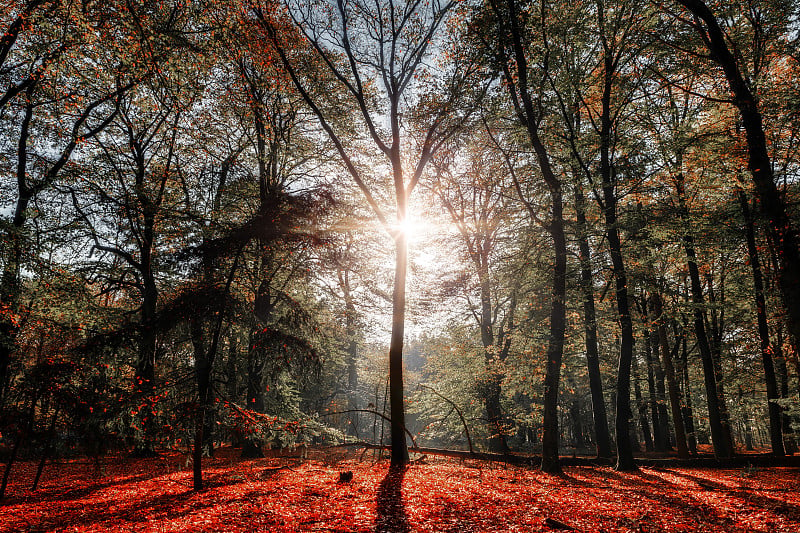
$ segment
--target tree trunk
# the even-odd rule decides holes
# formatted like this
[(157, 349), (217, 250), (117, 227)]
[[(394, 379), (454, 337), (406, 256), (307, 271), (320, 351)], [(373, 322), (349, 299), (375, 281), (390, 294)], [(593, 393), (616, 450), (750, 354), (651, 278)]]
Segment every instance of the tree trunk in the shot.
[[(617, 462), (615, 468), (621, 471), (636, 470), (630, 435), (630, 427), (633, 416), (630, 404), (630, 393), (631, 367), (634, 356), (634, 333), (628, 293), (627, 277), (622, 252), (622, 247), (617, 216), (616, 173), (611, 161), (613, 123), (611, 105), (613, 86), (616, 75), (614, 59), (604, 36), (603, 37), (603, 76), (603, 89), (601, 97), (600, 136), (600, 175), (602, 182), (602, 205), (615, 285), (615, 297), (621, 333), (617, 377), (616, 433), (617, 449)], [(602, 6), (598, 9), (599, 25), (603, 29), (605, 16)]]
[[(656, 390), (656, 397), (659, 416), (660, 430), (664, 441), (663, 444), (666, 451), (672, 451), (672, 443), (668, 411), (667, 413), (666, 398), (665, 371), (659, 357), (659, 340), (657, 331), (655, 329), (650, 332), (650, 337), (652, 352), (652, 360), (654, 371)], [(647, 300), (643, 305), (647, 305)]]
[(52, 453), (56, 436), (55, 428), (60, 408), (56, 407), (51, 420), (47, 433), (47, 440), (42, 451), (42, 456), (38, 465), (37, 468), (34, 480), (31, 487), (31, 491), (36, 491), (45, 465), (47, 461)]
[(481, 262), (478, 267), (481, 290), (481, 310), (480, 321), (481, 337), (484, 350), (486, 379), (484, 403), (486, 410), (489, 434), (488, 445), (490, 451), (494, 453), (505, 453), (509, 451), (505, 434), (506, 426), (501, 407), (501, 391), (502, 375), (496, 367), (499, 361), (493, 330), (493, 323), (491, 299), (491, 293), (488, 276), (488, 253), (483, 253)]
[[(774, 350), (774, 360), (776, 364), (776, 374), (778, 381), (780, 398), (785, 399), (789, 399), (789, 383), (788, 372), (783, 345), (782, 327), (779, 325), (777, 330), (776, 341), (773, 346)], [(795, 433), (792, 424), (792, 419), (782, 408), (781, 422), (783, 438), (784, 450), (786, 454), (792, 455), (797, 452), (797, 444), (795, 438)]]
[(773, 351), (770, 343), (763, 280), (759, 257), (755, 237), (755, 231), (747, 197), (742, 189), (737, 192), (745, 223), (745, 229), (748, 252), (753, 278), (760, 346), (765, 376), (769, 417), (771, 450), (773, 455), (784, 456), (785, 452), (783, 442), (780, 406), (775, 402), (779, 397), (778, 388), (772, 355)]
[(587, 234), (588, 230), (586, 220), (583, 191), (579, 189), (575, 192), (576, 219), (578, 226), (579, 255), (581, 272), (580, 282), (583, 298), (583, 314), (588, 376), (592, 402), (592, 409), (598, 458), (610, 458), (612, 453), (606, 408), (603, 393), (602, 379), (599, 364), (599, 353), (597, 335), (596, 312), (594, 300), (593, 281), (591, 262), (591, 252)]
[[(682, 349), (682, 355), (681, 360), (685, 402), (685, 406), (682, 411), (687, 434), (688, 447), (691, 455), (698, 455), (696, 429), (695, 431), (691, 391), (691, 387), (689, 379), (688, 358), (688, 340), (685, 332), (681, 340)], [(683, 328), (684, 332), (687, 328)]]
[(137, 440), (132, 456), (139, 457), (150, 457), (155, 454), (154, 447), (157, 431), (155, 398), (156, 386), (155, 365), (157, 346), (156, 308), (158, 295), (152, 271), (149, 264), (150, 258), (148, 253), (142, 252), (142, 258), (143, 292), (138, 359), (134, 379), (134, 390), (141, 407), (137, 414), (137, 424), (141, 431), (141, 438)]
[[(246, 405), (248, 409), (262, 414), (265, 406), (263, 386), (264, 376), (263, 378), (264, 364), (255, 345), (256, 341), (255, 330), (251, 332), (247, 358), (247, 392)], [(263, 444), (259, 438), (247, 434), (244, 440), (241, 455), (244, 458), (263, 458), (264, 454), (261, 448)]]
[[(666, 327), (664, 323), (663, 306), (661, 296), (657, 293), (652, 293), (651, 300), (657, 324), (657, 331), (666, 380), (675, 436), (675, 440), (678, 457), (683, 459), (688, 458), (689, 454), (681, 406), (681, 400), (676, 378), (672, 355), (670, 351)], [(679, 339), (675, 338), (675, 354), (680, 345)]]
[(209, 361), (205, 356), (200, 360), (196, 360), (195, 367), (195, 374), (198, 390), (198, 402), (195, 423), (195, 434), (193, 450), (193, 490), (198, 491), (203, 490), (202, 467), (203, 447), (205, 438), (206, 426), (206, 418), (211, 396), (211, 371), (213, 361)]
[[(717, 386), (716, 372), (708, 336), (706, 331), (704, 313), (705, 303), (695, 250), (693, 236), (687, 231), (683, 236), (684, 249), (687, 259), (693, 308), (694, 327), (702, 360), (709, 416), (709, 422), (715, 457), (720, 459), (733, 457), (723, 425)], [(678, 197), (680, 215), (685, 227), (689, 227), (687, 208), (685, 202), (685, 192), (683, 186), (683, 175), (679, 174), (674, 178)]]
[(566, 240), (563, 221), (561, 188), (555, 190), (551, 189), (552, 208), (552, 217), (550, 231), (554, 244), (554, 260), (552, 298), (550, 321), (550, 336), (547, 353), (544, 399), (544, 411), (541, 471), (558, 474), (561, 470), (559, 458), (558, 417), (558, 400), (561, 365), (566, 327), (566, 309), (565, 305), (566, 285)]
[(722, 362), (723, 337), (724, 333), (724, 298), (725, 264), (724, 259), (720, 276), (720, 295), (718, 299), (715, 288), (713, 275), (707, 273), (706, 278), (708, 289), (708, 314), (711, 320), (706, 322), (706, 330), (709, 334), (709, 339), (714, 367), (721, 422), (724, 436), (732, 453), (734, 453), (735, 449), (729, 412), (727, 406), (724, 382), (724, 370)]
[[(647, 368), (647, 378), (649, 394), (648, 404), (650, 407), (653, 430), (653, 450), (659, 452), (665, 452), (667, 448), (665, 444), (665, 435), (662, 431), (663, 427), (658, 406), (657, 393), (655, 383), (654, 366), (652, 354), (651, 338), (645, 327), (644, 341), (645, 339), (645, 347), (644, 351)], [(648, 318), (644, 315), (645, 323)]]
[(569, 413), (571, 427), (572, 441), (573, 447), (576, 451), (585, 448), (586, 444), (583, 428), (581, 413), (581, 405), (575, 382), (575, 381), (569, 374), (567, 377), (572, 397), (570, 402)]
[(19, 290), (19, 274), (23, 256), (22, 229), (25, 219), (25, 214), (30, 197), (20, 192), (17, 202), (12, 227), (7, 230), (7, 237), (9, 244), (10, 252), (5, 258), (5, 265), (0, 282), (0, 408), (4, 403), (6, 388), (10, 378), (9, 371), (12, 355), (15, 348), (18, 328), (14, 314), (17, 310), (17, 302)]
[[(407, 464), (409, 460), (406, 437), (404, 401), (403, 364), (403, 354), (407, 267), (408, 249), (407, 237), (404, 232), (398, 231), (395, 237), (395, 275), (392, 302), (393, 306), (391, 340), (389, 352), (389, 399), (391, 419), (390, 437), (391, 441), (391, 462), (395, 467)], [(398, 222), (404, 220), (406, 215), (404, 202), (398, 209)]]
[[(649, 422), (647, 416), (647, 405), (643, 398), (639, 382), (638, 367), (635, 357), (632, 363), (634, 395), (639, 416), (639, 422), (645, 444), (645, 450), (649, 452), (654, 450), (654, 446)], [(632, 437), (636, 433), (632, 432)]]

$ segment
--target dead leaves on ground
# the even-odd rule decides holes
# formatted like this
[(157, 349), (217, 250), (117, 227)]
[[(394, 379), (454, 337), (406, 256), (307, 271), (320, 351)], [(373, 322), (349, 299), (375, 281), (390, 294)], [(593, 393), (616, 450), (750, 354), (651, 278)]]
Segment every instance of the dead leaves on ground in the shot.
[[(186, 458), (176, 455), (140, 460), (121, 459), (109, 463), (104, 477), (93, 476), (94, 466), (83, 460), (48, 466), (40, 491), (26, 490), (35, 472), (34, 462), (15, 465), (8, 497), (0, 511), (0, 531), (116, 531), (190, 532), (213, 531), (464, 532), (563, 531), (598, 532), (752, 532), (775, 533), (800, 531), (800, 481), (794, 468), (769, 468), (753, 473), (735, 469), (643, 468), (639, 473), (618, 473), (604, 467), (567, 467), (562, 477), (549, 476), (532, 469), (471, 461), (431, 459), (399, 471), (390, 471), (387, 462), (357, 461), (358, 455), (335, 464), (322, 459), (302, 462), (292, 459), (237, 460), (235, 450), (225, 449), (209, 462), (205, 473), (208, 489), (198, 494), (191, 491), (191, 472), (177, 468)], [(342, 483), (341, 472), (353, 473)]]

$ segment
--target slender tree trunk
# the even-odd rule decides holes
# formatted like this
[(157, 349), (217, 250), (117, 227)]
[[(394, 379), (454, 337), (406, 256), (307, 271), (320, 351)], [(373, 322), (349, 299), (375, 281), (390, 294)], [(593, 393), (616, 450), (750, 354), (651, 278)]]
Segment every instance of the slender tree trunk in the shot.
[(745, 229), (748, 252), (753, 278), (760, 346), (765, 376), (769, 417), (770, 436), (772, 455), (784, 456), (785, 452), (783, 442), (780, 406), (775, 402), (779, 397), (778, 388), (772, 355), (773, 351), (770, 341), (766, 310), (766, 302), (759, 256), (756, 243), (754, 225), (747, 198), (743, 190), (738, 190), (738, 196), (745, 223)]
[[(717, 386), (716, 372), (708, 336), (706, 331), (704, 313), (705, 303), (695, 250), (693, 236), (687, 231), (683, 236), (684, 249), (687, 258), (693, 309), (694, 327), (702, 360), (709, 416), (709, 422), (714, 453), (717, 458), (731, 458), (732, 452), (723, 425)], [(684, 179), (682, 174), (678, 174), (675, 178), (675, 182), (679, 205), (680, 215), (684, 224), (689, 224), (683, 183)]]
[[(780, 398), (785, 399), (789, 398), (788, 368), (787, 367), (783, 345), (782, 327), (780, 324), (777, 330), (776, 341), (773, 346), (774, 360), (776, 364), (776, 376), (778, 380)], [(786, 454), (792, 455), (797, 452), (797, 444), (795, 440), (795, 433), (792, 424), (792, 418), (782, 409), (781, 421), (784, 449)]]
[(18, 309), (19, 285), (19, 276), (23, 258), (24, 244), (22, 231), (27, 218), (27, 209), (30, 201), (33, 197), (33, 192), (28, 185), (28, 142), (30, 135), (29, 127), (33, 116), (33, 104), (29, 102), (26, 106), (20, 128), (17, 150), (16, 175), (18, 194), (11, 226), (5, 232), (9, 252), (5, 259), (4, 269), (0, 281), (0, 409), (4, 404), (6, 389), (10, 380), (9, 371), (11, 359), (15, 348), (18, 329), (18, 322), (14, 315)]
[(566, 309), (565, 305), (566, 285), (566, 240), (563, 223), (561, 188), (556, 190), (551, 189), (552, 207), (552, 218), (550, 232), (553, 239), (555, 253), (553, 275), (552, 302), (550, 320), (550, 340), (548, 345), (544, 397), (544, 428), (542, 442), (542, 471), (550, 473), (559, 473), (561, 469), (559, 459), (558, 418), (558, 400), (561, 365), (566, 327)]
[[(659, 339), (657, 331), (654, 328), (650, 333), (651, 350), (656, 390), (656, 397), (662, 436), (665, 450), (669, 451), (673, 450), (672, 445), (671, 434), (666, 403), (666, 396), (665, 371), (663, 366), (659, 357)], [(647, 305), (647, 300), (642, 304)]]
[[(630, 404), (630, 395), (631, 367), (634, 356), (634, 338), (633, 325), (628, 294), (627, 276), (623, 258), (621, 241), (617, 216), (616, 173), (611, 161), (613, 123), (611, 105), (613, 86), (616, 75), (616, 69), (611, 49), (603, 33), (603, 89), (601, 97), (600, 136), (600, 175), (602, 183), (602, 205), (615, 285), (615, 296), (621, 333), (617, 377), (616, 433), (617, 453), (616, 469), (622, 471), (637, 470), (631, 446), (630, 428), (633, 417)], [(598, 24), (602, 31), (605, 25), (605, 14), (601, 5), (598, 10)]]
[(484, 349), (486, 379), (484, 403), (486, 409), (489, 434), (488, 444), (490, 451), (497, 453), (505, 453), (509, 451), (505, 434), (506, 426), (501, 407), (501, 391), (502, 375), (496, 367), (499, 362), (499, 355), (494, 336), (491, 297), (488, 275), (488, 254), (484, 254), (483, 261), (478, 266), (481, 289), (481, 309), (480, 324), (482, 344)]
[[(688, 340), (685, 332), (681, 342), (682, 348), (682, 355), (681, 360), (685, 402), (685, 406), (683, 409), (683, 418), (687, 433), (688, 446), (691, 455), (698, 455), (696, 432), (694, 422), (691, 388), (689, 379)], [(687, 328), (683, 327), (684, 333)]]
[(26, 429), (18, 431), (17, 439), (16, 439), (12, 448), (10, 456), (8, 457), (2, 480), (0, 483), (0, 501), (4, 498), (12, 467), (17, 457), (19, 450), (24, 439), (29, 436), (33, 428), (36, 409), (36, 403), (38, 402), (38, 398), (36, 395), (31, 401)]
[(156, 424), (156, 407), (155, 403), (156, 383), (155, 367), (156, 363), (157, 339), (156, 310), (158, 295), (153, 274), (151, 269), (149, 251), (143, 250), (142, 256), (143, 292), (138, 359), (134, 379), (134, 390), (140, 402), (141, 407), (137, 415), (137, 422), (142, 433), (142, 437), (138, 439), (133, 453), (134, 457), (150, 457), (155, 454), (154, 447), (157, 429)]
[[(666, 380), (669, 399), (673, 422), (677, 452), (679, 458), (688, 458), (689, 452), (686, 439), (686, 435), (682, 412), (680, 392), (678, 388), (673, 361), (673, 357), (670, 350), (667, 331), (664, 321), (662, 297), (657, 293), (653, 293), (650, 298), (657, 323), (657, 331)], [(680, 343), (676, 337), (675, 346), (676, 353)]]
[(575, 195), (576, 218), (578, 226), (579, 256), (581, 269), (580, 284), (583, 295), (583, 315), (588, 377), (592, 401), (592, 409), (598, 458), (610, 458), (612, 453), (606, 408), (603, 393), (602, 379), (599, 364), (599, 353), (597, 335), (596, 312), (594, 300), (593, 281), (591, 262), (591, 252), (588, 239), (588, 231), (585, 212), (585, 202), (582, 190), (576, 190)]
[(59, 408), (56, 408), (53, 414), (47, 433), (47, 441), (42, 452), (42, 456), (38, 465), (34, 480), (31, 487), (31, 491), (36, 491), (45, 465), (47, 461), (52, 453), (54, 446), (54, 442), (56, 438), (55, 428), (59, 412)]
[(586, 445), (583, 428), (581, 413), (581, 405), (574, 378), (570, 375), (567, 376), (569, 386), (572, 391), (572, 397), (570, 402), (569, 413), (573, 441), (572, 443), (575, 450), (582, 450)]
[[(504, 31), (500, 37), (498, 59), (503, 63), (505, 82), (510, 100), (514, 106), (519, 122), (526, 130), (544, 182), (550, 194), (551, 204), (551, 218), (548, 230), (553, 241), (554, 254), (549, 337), (546, 355), (547, 359), (544, 383), (544, 402), (541, 470), (548, 473), (560, 473), (558, 415), (558, 397), (566, 327), (566, 277), (567, 251), (563, 212), (563, 192), (561, 182), (552, 167), (548, 151), (540, 136), (539, 126), (540, 120), (538, 106), (530, 92), (528, 64), (524, 31), (521, 21), (521, 9), (515, 0), (506, 0), (505, 9), (500, 9), (497, 3), (491, 3), (499, 25)], [(505, 47), (510, 46), (510, 58), (505, 53)]]
[(706, 324), (706, 330), (709, 334), (709, 339), (714, 367), (720, 412), (720, 418), (725, 438), (732, 453), (736, 451), (733, 437), (729, 411), (727, 407), (724, 379), (724, 370), (722, 362), (723, 337), (724, 333), (724, 298), (725, 266), (724, 259), (720, 279), (720, 295), (719, 299), (715, 289), (713, 275), (705, 274), (708, 287), (708, 296), (709, 304), (708, 313), (711, 319)]
[[(645, 450), (649, 452), (654, 450), (653, 440), (647, 416), (647, 403), (644, 401), (639, 382), (638, 367), (637, 360), (634, 358), (632, 362), (633, 380), (634, 396), (639, 417), (639, 422), (645, 444)], [(631, 432), (631, 438), (635, 437), (635, 432)]]
[(206, 429), (206, 419), (211, 397), (211, 369), (213, 361), (209, 361), (207, 357), (203, 357), (201, 360), (197, 360), (195, 366), (195, 374), (198, 390), (198, 402), (195, 423), (195, 434), (193, 450), (193, 490), (198, 491), (203, 489), (202, 466), (203, 451)]
[[(250, 335), (247, 358), (247, 392), (246, 405), (249, 410), (259, 413), (263, 413), (265, 405), (264, 398), (264, 378), (263, 374), (264, 368), (264, 362), (259, 354), (260, 350), (255, 345), (258, 340), (255, 329)], [(263, 444), (260, 438), (251, 435), (247, 435), (244, 439), (241, 456), (245, 458), (263, 458), (264, 454), (261, 448)]]
[(30, 196), (21, 191), (18, 197), (12, 227), (8, 229), (7, 238), (10, 253), (5, 258), (5, 265), (0, 282), (0, 408), (4, 403), (6, 388), (10, 377), (9, 371), (12, 354), (15, 348), (18, 328), (14, 314), (17, 310), (17, 302), (19, 291), (19, 273), (22, 262), (23, 248), (22, 227), (25, 221), (25, 214), (29, 202)]
[[(665, 440), (665, 436), (662, 431), (662, 425), (658, 406), (657, 393), (655, 384), (654, 367), (650, 335), (645, 331), (644, 339), (645, 343), (644, 353), (647, 366), (647, 377), (649, 396), (647, 403), (650, 407), (653, 430), (653, 451), (662, 452), (666, 451)], [(645, 316), (645, 323), (648, 318)]]

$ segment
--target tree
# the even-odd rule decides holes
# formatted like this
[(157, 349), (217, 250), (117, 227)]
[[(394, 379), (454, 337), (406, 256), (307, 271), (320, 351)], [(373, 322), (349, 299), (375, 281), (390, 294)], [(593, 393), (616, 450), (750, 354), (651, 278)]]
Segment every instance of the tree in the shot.
[(511, 183), (505, 183), (503, 178), (509, 171), (500, 154), (492, 153), (492, 142), (480, 133), (474, 133), (473, 140), (467, 141), (462, 168), (440, 169), (436, 190), (440, 200), (458, 231), (470, 265), (477, 278), (478, 305), (472, 305), (470, 310), (478, 325), (484, 352), (485, 374), (482, 378), (482, 395), (486, 411), (490, 452), (505, 453), (509, 451), (506, 436), (508, 422), (501, 408), (501, 388), (504, 375), (502, 367), (511, 349), (512, 333), (515, 327), (514, 318), (517, 302), (517, 288), (512, 286), (501, 292), (496, 282), (501, 258), (513, 252), (504, 245), (510, 238), (503, 233), (510, 231), (514, 217), (509, 196)]
[[(479, 28), (489, 60), (498, 68), (516, 119), (527, 136), (527, 141), (534, 154), (543, 181), (550, 195), (550, 219), (547, 225), (553, 244), (553, 265), (550, 322), (546, 364), (541, 469), (546, 472), (557, 473), (561, 471), (559, 459), (558, 401), (561, 364), (563, 355), (566, 326), (566, 285), (567, 251), (563, 209), (563, 190), (561, 181), (556, 174), (549, 151), (541, 132), (544, 111), (543, 106), (544, 93), (538, 84), (548, 76), (548, 62), (529, 54), (542, 54), (542, 58), (547, 57), (548, 49), (546, 38), (541, 42), (536, 41), (546, 35), (545, 28), (530, 28), (525, 23), (525, 9), (514, 0), (489, 2), (486, 24), (488, 28)], [(545, 1), (535, 6), (540, 11), (541, 21), (547, 20), (548, 6)]]
[(800, 344), (800, 242), (796, 226), (790, 218), (785, 202), (776, 186), (772, 160), (769, 154), (758, 94), (747, 77), (736, 42), (724, 29), (717, 14), (702, 0), (676, 0), (694, 17), (687, 22), (698, 34), (709, 53), (707, 58), (722, 70), (730, 91), (732, 104), (738, 109), (746, 136), (749, 157), (748, 168), (752, 178), (761, 213), (768, 223), (769, 236), (779, 254), (778, 275), (783, 302), (789, 316), (788, 324), (796, 346)]
[(94, 10), (81, 11), (75, 6), (63, 5), (59, 2), (31, 1), (13, 4), (6, 30), (0, 42), (0, 71), (5, 89), (0, 96), (0, 125), (7, 136), (3, 146), (3, 174), (14, 177), (16, 202), (10, 207), (13, 214), (7, 224), (3, 224), (4, 241), (0, 285), (0, 403), (8, 384), (8, 370), (14, 348), (19, 320), (18, 298), (20, 289), (20, 274), (28, 258), (24, 252), (27, 246), (25, 231), (28, 222), (30, 205), (42, 192), (50, 189), (69, 168), (69, 164), (84, 142), (96, 136), (108, 126), (118, 112), (120, 100), (140, 79), (141, 72), (117, 73), (115, 62), (126, 60), (127, 49), (116, 50), (97, 37), (115, 21)]
[[(425, 94), (417, 84), (422, 80), (433, 81), (425, 64), (440, 29), (456, 2), (436, 0), (426, 3), (367, 2), (338, 0), (335, 5), (324, 3), (289, 3), (285, 12), (274, 13), (262, 8), (253, 9), (255, 16), (305, 101), (334, 145), (346, 170), (363, 194), (372, 211), (395, 244), (395, 274), (392, 301), (392, 328), (389, 357), (392, 464), (401, 465), (408, 461), (403, 394), (403, 360), (408, 244), (403, 225), (408, 216), (408, 202), (432, 156), (459, 129), (447, 120), (465, 76), (446, 78), (436, 95)], [(341, 107), (344, 102), (351, 104), (382, 161), (374, 163), (373, 171), (389, 176), (388, 180), (375, 176), (356, 159), (357, 150), (343, 136), (346, 132), (335, 115), (347, 111)], [(287, 16), (300, 33), (303, 45), (288, 41)], [(329, 78), (314, 80), (310, 68), (318, 68)], [(406, 115), (417, 123), (414, 131), (401, 122)], [(409, 131), (417, 132), (416, 147), (405, 140)], [(386, 188), (393, 191), (390, 207), (383, 200)], [(436, 107), (416, 107), (414, 99), (422, 105), (440, 102)], [(394, 210), (394, 223), (390, 219), (387, 209)]]

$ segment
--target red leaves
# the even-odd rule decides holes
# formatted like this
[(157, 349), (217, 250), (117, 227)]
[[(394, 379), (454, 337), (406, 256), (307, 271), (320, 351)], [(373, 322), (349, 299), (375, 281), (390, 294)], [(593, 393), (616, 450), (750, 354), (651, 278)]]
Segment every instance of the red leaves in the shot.
[[(299, 463), (297, 459), (284, 458), (238, 461), (238, 450), (226, 448), (205, 464), (209, 489), (200, 493), (191, 492), (191, 477), (184, 454), (165, 454), (162, 458), (131, 461), (121, 457), (107, 466), (107, 477), (95, 478), (94, 465), (85, 460), (48, 466), (42, 488), (34, 494), (26, 490), (36, 466), (33, 462), (15, 466), (9, 498), (0, 517), (0, 531), (27, 530), (100, 531), (349, 531), (360, 532), (375, 531), (377, 524), (395, 524), (414, 532), (455, 531), (555, 531), (569, 527), (582, 532), (662, 531), (672, 533), (694, 531), (739, 533), (800, 530), (800, 483), (791, 469), (777, 468), (756, 471), (662, 468), (622, 474), (606, 468), (567, 468), (564, 476), (548, 476), (536, 470), (473, 461), (461, 462), (434, 459), (414, 465), (392, 476), (386, 463), (358, 462), (361, 450), (350, 451), (350, 461), (332, 457), (334, 453), (344, 454), (343, 449), (309, 450), (310, 455), (323, 460)], [(341, 471), (352, 472), (352, 479), (339, 483)]]

